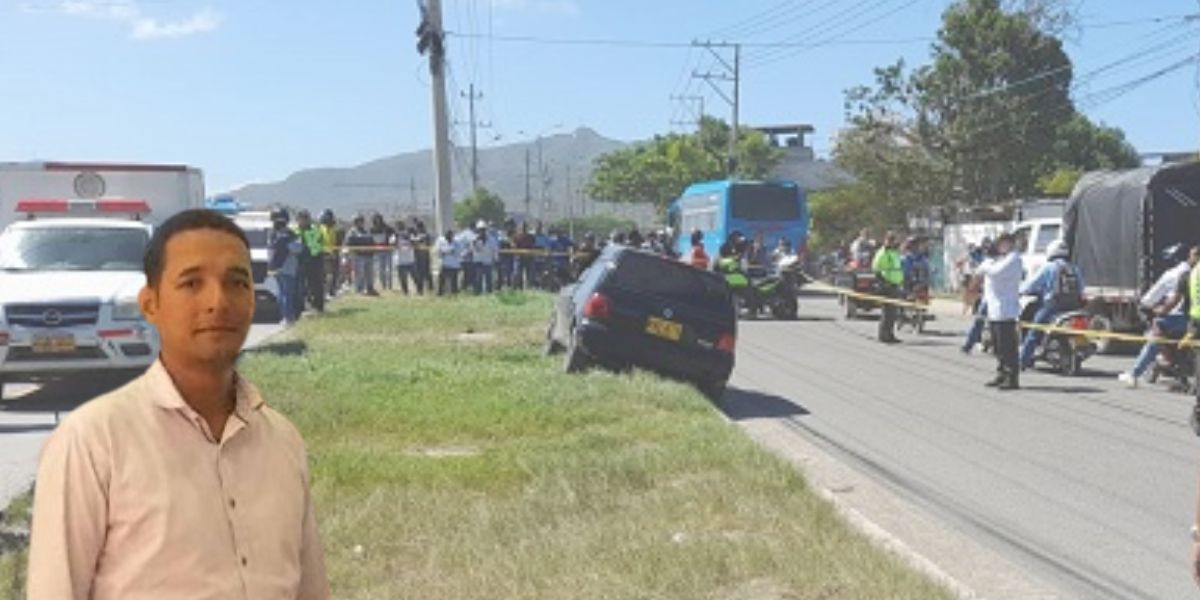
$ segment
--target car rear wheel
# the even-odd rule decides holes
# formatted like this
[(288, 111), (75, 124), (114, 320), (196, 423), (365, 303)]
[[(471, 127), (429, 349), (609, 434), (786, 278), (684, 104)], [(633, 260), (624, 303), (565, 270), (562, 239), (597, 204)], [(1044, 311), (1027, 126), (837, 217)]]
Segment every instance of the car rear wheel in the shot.
[(585, 372), (591, 365), (591, 361), (580, 347), (574, 330), (572, 330), (565, 352), (563, 370), (568, 374)]
[(721, 401), (728, 387), (728, 383), (726, 379), (719, 379), (699, 383), (697, 387), (709, 400), (715, 403)]

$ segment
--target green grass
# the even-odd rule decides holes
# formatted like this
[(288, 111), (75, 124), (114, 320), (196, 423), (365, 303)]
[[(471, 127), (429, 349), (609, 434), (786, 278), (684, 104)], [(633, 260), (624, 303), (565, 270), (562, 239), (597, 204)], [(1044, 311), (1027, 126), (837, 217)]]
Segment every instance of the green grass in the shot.
[[(311, 319), (244, 359), (241, 370), (261, 388), (269, 403), (289, 416), (306, 437), (313, 469), (314, 492), (335, 599), (590, 599), (594, 598), (756, 600), (860, 598), (944, 598), (946, 593), (849, 529), (791, 467), (754, 445), (692, 388), (644, 374), (562, 375), (559, 360), (542, 358), (540, 348), (550, 302), (547, 296), (512, 294), (491, 298), (450, 300), (350, 299), (339, 302), (325, 318)], [(0, 557), (0, 598), (21, 597), (5, 589), (18, 580), (25, 558), (19, 553)]]
[(25, 598), (24, 587), (25, 572), (27, 563), (27, 548), (22, 540), (10, 539), (6, 535), (17, 532), (28, 532), (30, 521), (30, 511), (32, 507), (32, 492), (27, 492), (12, 500), (0, 520), (0, 528), (6, 537), (0, 545), (0, 599), (9, 600), (19, 600)]

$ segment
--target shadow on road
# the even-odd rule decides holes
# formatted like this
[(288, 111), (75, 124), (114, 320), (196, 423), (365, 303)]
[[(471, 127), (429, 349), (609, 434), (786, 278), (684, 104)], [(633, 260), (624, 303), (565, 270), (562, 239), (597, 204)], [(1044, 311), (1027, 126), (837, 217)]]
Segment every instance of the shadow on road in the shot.
[[(112, 376), (98, 376), (81, 379), (48, 383), (30, 393), (19, 398), (0, 402), (0, 412), (9, 413), (28, 413), (69, 412), (90, 400), (121, 387), (133, 379), (134, 375), (120, 377)], [(0, 433), (19, 433), (11, 427), (0, 426)], [(36, 431), (35, 427), (25, 431)]]
[(779, 418), (810, 415), (806, 408), (782, 397), (755, 391), (744, 390), (736, 388), (729, 388), (717, 406), (723, 412), (731, 419), (735, 421), (762, 418)]
[(1103, 393), (1105, 390), (1096, 387), (1076, 386), (1032, 386), (1022, 385), (1020, 391), (1045, 392), (1063, 394), (1094, 394)]

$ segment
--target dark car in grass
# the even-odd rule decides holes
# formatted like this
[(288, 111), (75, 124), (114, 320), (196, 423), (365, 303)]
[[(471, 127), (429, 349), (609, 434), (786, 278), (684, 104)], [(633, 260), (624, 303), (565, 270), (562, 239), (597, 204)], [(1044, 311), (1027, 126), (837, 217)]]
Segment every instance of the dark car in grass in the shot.
[(719, 275), (649, 253), (620, 246), (609, 246), (581, 276), (578, 281), (562, 289), (558, 295), (546, 336), (547, 354), (564, 353), (564, 370), (570, 373), (596, 366), (618, 370), (637, 367), (694, 383), (710, 398), (719, 399), (733, 370), (737, 320), (730, 288)]

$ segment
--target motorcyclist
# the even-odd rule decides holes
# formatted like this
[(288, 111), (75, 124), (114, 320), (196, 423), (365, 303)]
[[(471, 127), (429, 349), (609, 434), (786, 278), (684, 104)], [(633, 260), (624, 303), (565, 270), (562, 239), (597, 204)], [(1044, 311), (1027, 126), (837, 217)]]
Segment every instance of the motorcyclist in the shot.
[(723, 275), (735, 293), (749, 286), (749, 278), (746, 273), (744, 262), (745, 239), (740, 232), (735, 231), (730, 234), (719, 249), (719, 255), (713, 266), (714, 270)]
[[(1186, 332), (1189, 304), (1186, 291), (1186, 285), (1190, 272), (1195, 266), (1200, 255), (1197, 249), (1188, 250), (1183, 244), (1177, 244), (1166, 249), (1162, 255), (1165, 260), (1176, 263), (1174, 267), (1166, 271), (1141, 299), (1141, 306), (1155, 314), (1151, 327), (1151, 335), (1170, 337), (1182, 336)], [(1159, 344), (1151, 341), (1144, 344), (1132, 370), (1119, 375), (1117, 380), (1130, 387), (1137, 387), (1140, 379), (1153, 364), (1159, 352)]]
[[(1063, 241), (1059, 240), (1051, 243), (1047, 249), (1048, 260), (1034, 275), (1023, 283), (1020, 290), (1021, 295), (1036, 296), (1039, 300), (1038, 308), (1033, 318), (1033, 324), (1043, 325), (1048, 323), (1057, 315), (1063, 312), (1082, 308), (1084, 283), (1081, 270), (1069, 260), (1069, 249)], [(1034, 352), (1044, 335), (1042, 331), (1032, 329), (1026, 332), (1019, 356), (1020, 366), (1027, 369), (1033, 366)]]
[(863, 228), (856, 239), (850, 244), (850, 260), (857, 265), (858, 268), (864, 268), (870, 265), (873, 256), (875, 252), (875, 244), (870, 238), (870, 229)]
[(904, 275), (904, 290), (906, 296), (911, 297), (923, 291), (928, 292), (930, 273), (930, 266), (926, 248), (921, 238), (909, 238), (905, 243), (905, 252), (901, 262)]

